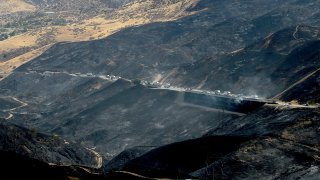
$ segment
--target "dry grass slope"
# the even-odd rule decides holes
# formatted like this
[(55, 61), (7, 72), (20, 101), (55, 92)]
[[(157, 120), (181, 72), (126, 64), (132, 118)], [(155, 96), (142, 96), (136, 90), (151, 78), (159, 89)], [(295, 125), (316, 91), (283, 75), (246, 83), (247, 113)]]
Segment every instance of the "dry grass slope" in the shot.
[(111, 16), (101, 15), (73, 24), (69, 24), (62, 26), (50, 26), (38, 29), (32, 32), (27, 32), (0, 42), (0, 54), (4, 54), (13, 53), (24, 48), (30, 49), (30, 51), (25, 54), (21, 54), (16, 57), (0, 63), (0, 74), (3, 78), (10, 74), (13, 70), (37, 56), (47, 49), (47, 45), (52, 44), (57, 42), (68, 41), (74, 42), (79, 41), (84, 41), (104, 38), (126, 27), (137, 26), (149, 23), (170, 21), (192, 14), (191, 12), (186, 12), (185, 10), (190, 7), (195, 5), (198, 1), (196, 0), (181, 0), (173, 1), (165, 0), (160, 3), (153, 0), (141, 0), (127, 5), (114, 11)]
[(0, 0), (0, 5), (1, 3), (0, 10), (0, 14), (6, 14), (18, 12), (27, 11), (34, 11), (37, 9), (32, 5), (27, 3), (21, 0)]

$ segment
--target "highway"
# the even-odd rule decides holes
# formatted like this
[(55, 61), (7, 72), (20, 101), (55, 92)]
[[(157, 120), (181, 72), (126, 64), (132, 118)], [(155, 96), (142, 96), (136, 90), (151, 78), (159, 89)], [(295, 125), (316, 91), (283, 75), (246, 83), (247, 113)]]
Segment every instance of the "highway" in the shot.
[[(208, 96), (217, 97), (221, 97), (233, 99), (240, 102), (244, 99), (248, 101), (257, 102), (265, 102), (267, 106), (272, 106), (278, 108), (318, 108), (320, 105), (311, 105), (293, 104), (288, 102), (284, 102), (277, 100), (283, 94), (304, 81), (319, 71), (320, 69), (318, 69), (313, 72), (309, 74), (292, 85), (271, 99), (261, 98), (255, 95), (251, 96), (237, 95), (227, 91), (226, 92), (222, 92), (218, 90), (212, 91), (196, 89), (185, 88), (181, 87), (176, 87), (169, 84), (164, 85), (158, 82), (152, 83), (145, 81), (141, 81), (141, 84), (151, 89), (156, 90), (166, 90), (175, 91), (181, 94), (187, 93), (202, 94)], [(107, 75), (88, 73), (71, 73), (65, 72), (43, 71), (42, 72), (31, 70), (23, 73), (30, 74), (35, 73), (44, 76), (49, 76), (63, 74), (74, 77), (85, 78), (97, 78), (108, 81), (114, 82), (120, 79), (123, 79), (127, 81), (132, 81), (119, 76), (111, 75)], [(203, 110), (208, 111), (224, 113), (237, 115), (240, 116), (246, 115), (243, 113), (235, 112), (224, 109), (215, 108), (203, 105), (196, 104), (184, 101), (184, 95), (179, 95), (176, 101), (177, 104), (181, 106), (185, 106), (203, 109)], [(9, 113), (7, 117), (4, 118), (7, 120), (14, 118), (14, 111), (20, 108), (27, 106), (28, 104), (20, 100), (15, 97), (10, 96), (8, 97), (19, 103), (22, 105), (6, 110), (1, 111)]]

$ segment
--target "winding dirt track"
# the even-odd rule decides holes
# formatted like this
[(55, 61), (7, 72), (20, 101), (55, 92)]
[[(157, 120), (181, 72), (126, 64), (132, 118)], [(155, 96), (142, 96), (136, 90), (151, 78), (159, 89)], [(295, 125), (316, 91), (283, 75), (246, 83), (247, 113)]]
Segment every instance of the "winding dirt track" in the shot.
[(272, 98), (273, 99), (279, 99), (282, 95), (296, 86), (300, 84), (309, 78), (313, 75), (320, 71), (320, 68), (316, 70), (307, 75), (298, 81), (293, 84), (283, 91)]
[(94, 167), (98, 169), (102, 167), (103, 163), (103, 159), (101, 155), (95, 151), (91, 149), (87, 148), (86, 149), (91, 152), (95, 155), (95, 158), (97, 163), (98, 164)]
[(9, 113), (8, 117), (5, 118), (5, 120), (9, 120), (14, 117), (13, 112), (14, 111), (17, 109), (27, 106), (28, 104), (16, 98), (17, 97), (8, 96), (8, 98), (10, 98), (17, 102), (18, 102), (22, 105), (6, 110), (2, 110), (3, 112), (7, 112)]

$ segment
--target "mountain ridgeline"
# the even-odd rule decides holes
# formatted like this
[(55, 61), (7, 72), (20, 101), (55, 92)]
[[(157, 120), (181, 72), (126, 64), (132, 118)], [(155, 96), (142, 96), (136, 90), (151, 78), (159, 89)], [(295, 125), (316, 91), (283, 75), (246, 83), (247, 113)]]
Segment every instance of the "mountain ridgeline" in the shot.
[[(157, 19), (173, 14), (170, 20), (123, 28), (119, 31), (104, 38), (78, 42), (60, 42), (53, 45), (42, 54), (19, 66), (0, 82), (0, 116), (5, 122), (0, 123), (2, 144), (0, 155), (12, 156), (15, 160), (35, 164), (30, 171), (36, 171), (38, 167), (46, 169), (50, 173), (56, 172), (60, 178), (99, 179), (150, 179), (154, 178), (187, 179), (316, 179), (320, 177), (319, 153), (320, 51), (320, 1), (292, 0), (283, 1), (275, 0), (231, 1), (193, 0), (156, 1), (146, 0), (133, 1), (95, 0), (90, 2), (110, 11), (125, 7), (136, 8), (141, 3), (152, 4), (154, 11), (166, 8), (166, 12), (153, 12), (152, 18)], [(88, 1), (58, 1), (30, 0), (26, 2), (42, 8), (90, 10), (82, 5)], [(215, 97), (232, 99), (233, 107), (245, 99), (261, 103), (258, 107), (236, 112), (222, 106), (232, 106), (226, 102), (219, 105)], [(215, 101), (215, 106), (206, 106), (198, 101)], [(135, 16), (136, 11), (131, 9), (128, 18)]]
[[(285, 88), (285, 84), (278, 85), (277, 77), (271, 77), (272, 73), (276, 74), (276, 66), (286, 59), (286, 55), (293, 49), (310, 41), (319, 40), (318, 29), (301, 25), (306, 23), (313, 25), (318, 23), (314, 15), (319, 10), (309, 11), (315, 6), (313, 2), (300, 4), (295, 1), (283, 3), (278, 1), (254, 1), (237, 5), (238, 1), (231, 2), (213, 1), (200, 1), (198, 5), (188, 11), (201, 11), (194, 15), (183, 18), (173, 22), (157, 23), (126, 29), (105, 39), (89, 42), (57, 44), (38, 58), (18, 69), (19, 72), (27, 69), (39, 71), (62, 71), (86, 73), (90, 72), (116, 75), (131, 79), (137, 78), (151, 81), (172, 82), (180, 86), (194, 87), (203, 86), (208, 89), (216, 89), (231, 90), (237, 93), (248, 93), (256, 90), (258, 95), (271, 96)], [(262, 58), (253, 55), (255, 50), (263, 50), (265, 54), (259, 54)], [(230, 79), (225, 84), (216, 80), (226, 76)], [(254, 61), (253, 58), (258, 58), (259, 62), (250, 66), (243, 63)], [(202, 65), (200, 63), (206, 64), (211, 61), (214, 66), (211, 70), (203, 69), (198, 68), (208, 68), (212, 66)], [(255, 82), (265, 82), (268, 87), (263, 93), (264, 84), (255, 84)], [(246, 47), (244, 51), (237, 54), (230, 53)], [(283, 49), (277, 46), (284, 43), (289, 47)], [(265, 49), (262, 44), (260, 48), (254, 43), (259, 43), (259, 41), (265, 44)], [(268, 63), (276, 64), (270, 70)], [(299, 10), (301, 14), (298, 18), (295, 12)], [(251, 77), (259, 70), (257, 78)], [(68, 49), (71, 53), (63, 53)], [(229, 71), (235, 71), (233, 76)], [(200, 72), (203, 77), (198, 77)], [(249, 74), (241, 74), (242, 71)], [(222, 66), (231, 66), (225, 68)]]

